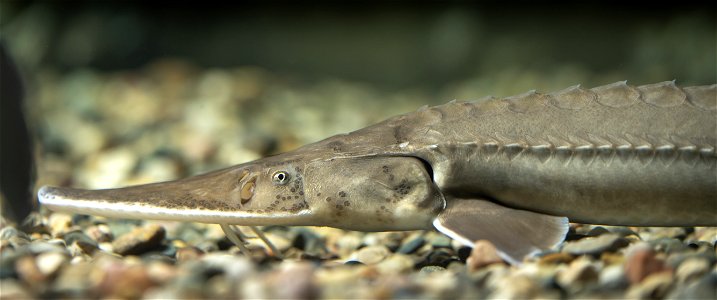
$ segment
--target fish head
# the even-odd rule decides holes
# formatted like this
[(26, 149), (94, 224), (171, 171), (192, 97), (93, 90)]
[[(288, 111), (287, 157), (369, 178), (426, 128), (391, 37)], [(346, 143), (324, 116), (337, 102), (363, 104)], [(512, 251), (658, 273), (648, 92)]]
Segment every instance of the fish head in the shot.
[(53, 210), (120, 218), (158, 219), (246, 225), (302, 225), (325, 226), (368, 231), (416, 229), (430, 228), (431, 221), (446, 203), (431, 178), (430, 171), (419, 159), (410, 157), (371, 156), (363, 157), (341, 157), (287, 153), (180, 180), (102, 190), (88, 190), (68, 188), (42, 187), (38, 193), (40, 203)]
[(345, 157), (317, 160), (307, 163), (303, 176), (303, 185), (306, 202), (313, 214), (320, 217), (322, 225), (352, 230), (371, 231), (424, 229), (431, 228), (431, 221), (445, 207), (445, 200), (437, 187), (432, 180), (429, 167), (417, 158), (400, 156), (365, 156), (361, 157)]

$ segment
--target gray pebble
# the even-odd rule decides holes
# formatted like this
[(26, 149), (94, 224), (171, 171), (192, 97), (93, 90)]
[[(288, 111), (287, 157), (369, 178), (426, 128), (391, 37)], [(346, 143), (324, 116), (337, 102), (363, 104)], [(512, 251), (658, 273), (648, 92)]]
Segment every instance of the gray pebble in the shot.
[(586, 238), (576, 241), (567, 243), (562, 249), (562, 251), (576, 256), (583, 255), (598, 255), (604, 252), (617, 250), (625, 247), (630, 244), (628, 240), (616, 234), (611, 233), (609, 234), (604, 234), (597, 237)]
[(685, 285), (681, 285), (674, 289), (665, 299), (673, 299), (677, 300), (688, 299), (717, 299), (717, 272), (711, 272), (713, 273), (703, 276), (695, 281)]
[(430, 240), (431, 245), (435, 248), (452, 248), (452, 241), (449, 237), (442, 235), (437, 235)]
[(27, 244), (26, 250), (34, 254), (38, 254), (50, 252), (58, 252), (66, 254), (69, 254), (65, 244), (64, 240), (59, 240), (54, 240), (46, 241), (38, 240), (34, 241), (28, 245)]
[(420, 272), (426, 274), (428, 274), (436, 272), (441, 272), (446, 270), (446, 268), (439, 266), (432, 265), (430, 266), (426, 266), (420, 269)]
[(28, 235), (23, 232), (18, 230), (14, 227), (10, 226), (6, 226), (0, 230), (0, 240), (9, 240), (16, 237), (22, 239), (29, 241), (30, 239)]
[(404, 243), (398, 248), (397, 253), (405, 254), (409, 254), (413, 253), (425, 244), (425, 238), (421, 236), (418, 236), (412, 239), (411, 239)]
[(668, 237), (663, 237), (665, 238), (660, 238), (649, 241), (653, 248), (657, 251), (668, 253), (680, 252), (684, 251), (689, 250), (689, 247), (677, 239)]

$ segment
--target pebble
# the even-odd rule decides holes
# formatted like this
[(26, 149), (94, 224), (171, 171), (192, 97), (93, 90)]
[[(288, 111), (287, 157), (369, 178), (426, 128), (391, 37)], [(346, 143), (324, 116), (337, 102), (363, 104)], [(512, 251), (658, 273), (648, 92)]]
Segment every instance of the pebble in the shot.
[(380, 273), (385, 274), (404, 274), (409, 272), (413, 270), (415, 263), (414, 259), (410, 256), (401, 254), (396, 254), (390, 256), (376, 265), (376, 267)]
[(66, 233), (63, 237), (67, 245), (71, 246), (81, 253), (92, 254), (99, 247), (96, 241), (95, 241), (83, 233), (82, 231), (77, 230)]
[(30, 240), (29, 236), (25, 233), (11, 226), (6, 226), (0, 230), (0, 240), (10, 240), (11, 238), (18, 237), (29, 241)]
[(283, 262), (279, 271), (269, 275), (269, 279), (267, 280), (267, 284), (272, 287), (273, 294), (271, 298), (282, 299), (312, 299), (317, 298), (319, 292), (314, 281), (314, 266), (307, 262)]
[(675, 238), (667, 237), (654, 239), (649, 242), (657, 252), (658, 251), (669, 253), (679, 252), (686, 251), (689, 247), (679, 240)]
[(598, 283), (601, 287), (606, 290), (619, 290), (627, 288), (630, 284), (625, 276), (625, 271), (621, 265), (610, 265), (603, 268), (599, 275)]
[(458, 261), (457, 257), (453, 256), (449, 252), (445, 251), (447, 249), (443, 249), (439, 250), (435, 250), (431, 252), (426, 255), (424, 260), (418, 263), (418, 266), (422, 267), (425, 266), (436, 266), (447, 267), (451, 262)]
[(57, 273), (64, 264), (68, 262), (68, 257), (66, 254), (59, 252), (47, 252), (41, 253), (36, 257), (36, 262), (38, 269), (43, 275), (47, 276), (51, 276)]
[(446, 268), (439, 266), (432, 265), (430, 266), (426, 266), (421, 268), (420, 271), (422, 273), (428, 273), (441, 272), (446, 271)]
[(717, 272), (712, 272), (714, 273), (702, 277), (688, 284), (684, 284), (676, 287), (665, 299), (673, 299), (677, 300), (688, 299), (717, 299)]
[(557, 252), (555, 253), (549, 253), (544, 255), (539, 258), (539, 263), (544, 264), (563, 264), (571, 262), (575, 257), (572, 255), (562, 252)]
[(178, 262), (183, 262), (196, 260), (201, 257), (204, 253), (205, 252), (196, 247), (190, 246), (187, 247), (181, 248), (176, 251), (176, 258)]
[(85, 234), (93, 240), (98, 243), (111, 242), (114, 238), (114, 237), (110, 228), (107, 224), (97, 224), (89, 227), (85, 230)]
[(355, 255), (355, 259), (360, 262), (367, 265), (373, 265), (378, 263), (382, 261), (390, 253), (389, 249), (383, 246), (368, 246), (358, 250)]
[(557, 281), (563, 288), (579, 287), (583, 285), (597, 281), (599, 277), (599, 273), (597, 268), (589, 258), (585, 257), (580, 257), (571, 262), (567, 269), (557, 274)]
[(660, 299), (666, 296), (673, 284), (674, 279), (671, 273), (667, 272), (660, 273), (651, 274), (638, 284), (633, 284), (625, 294), (626, 298), (637, 299)]
[(503, 263), (503, 261), (499, 255), (497, 250), (493, 244), (488, 241), (484, 240), (479, 240), (475, 242), (475, 243), (472, 251), (466, 262), (469, 271), (473, 271), (477, 270), (489, 265), (499, 263)]
[(646, 244), (637, 244), (629, 250), (624, 267), (626, 276), (632, 284), (638, 284), (651, 274), (669, 270), (661, 259), (658, 259), (655, 251)]
[(680, 264), (675, 273), (677, 278), (681, 282), (688, 282), (693, 281), (700, 278), (704, 275), (708, 273), (710, 269), (710, 263), (707, 259), (699, 257), (693, 257), (685, 260)]
[(397, 253), (406, 254), (410, 254), (415, 252), (426, 243), (426, 241), (424, 237), (419, 235), (419, 236), (414, 237), (409, 239), (398, 248)]
[(37, 287), (39, 283), (46, 281), (47, 276), (40, 270), (34, 257), (30, 255), (25, 256), (21, 257), (15, 261), (15, 265), (14, 267), (17, 273), (19, 278), (25, 283), (33, 287)]
[(626, 247), (629, 243), (629, 241), (617, 234), (611, 233), (607, 234), (604, 234), (597, 237), (590, 237), (567, 243), (563, 246), (562, 251), (576, 256), (583, 255), (598, 255), (604, 252), (613, 251)]
[(165, 237), (165, 232), (164, 228), (155, 224), (154, 224), (143, 227), (139, 227), (128, 233), (118, 237), (112, 244), (114, 251), (121, 255), (135, 255), (142, 254), (148, 251), (158, 248), (161, 244)]
[(27, 290), (21, 283), (14, 279), (4, 279), (0, 281), (0, 290), (4, 299), (19, 299), (17, 300), (26, 299), (30, 299), (34, 298), (32, 292)]
[(434, 249), (437, 248), (452, 248), (452, 240), (448, 237), (444, 235), (436, 235), (430, 239), (430, 243), (433, 247)]
[(49, 225), (51, 232), (53, 236), (57, 236), (69, 230), (72, 226), (72, 218), (70, 215), (58, 213), (55, 213), (49, 216)]

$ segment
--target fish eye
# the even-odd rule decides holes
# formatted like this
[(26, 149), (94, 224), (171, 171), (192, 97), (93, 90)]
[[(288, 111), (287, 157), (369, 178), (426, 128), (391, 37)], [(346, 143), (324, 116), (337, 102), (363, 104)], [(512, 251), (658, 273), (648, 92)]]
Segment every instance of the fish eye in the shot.
[(288, 173), (284, 171), (277, 171), (272, 175), (272, 179), (273, 183), (281, 185), (283, 185), (289, 182), (289, 179), (290, 177)]

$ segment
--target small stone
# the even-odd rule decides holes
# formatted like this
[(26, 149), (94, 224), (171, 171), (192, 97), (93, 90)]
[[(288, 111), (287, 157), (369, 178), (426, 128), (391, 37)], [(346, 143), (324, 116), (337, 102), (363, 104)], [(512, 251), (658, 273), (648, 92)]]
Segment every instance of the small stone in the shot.
[(430, 241), (430, 242), (434, 249), (439, 248), (452, 248), (452, 241), (449, 237), (442, 235), (438, 235), (433, 237)]
[(640, 283), (631, 287), (626, 294), (626, 298), (635, 299), (660, 299), (664, 298), (672, 286), (674, 279), (671, 273), (667, 272), (662, 272), (649, 275)]
[(177, 261), (181, 262), (192, 261), (196, 260), (201, 257), (204, 253), (203, 251), (196, 247), (189, 246), (187, 247), (181, 248), (176, 251), (176, 257)]
[(92, 254), (98, 248), (98, 244), (93, 240), (82, 232), (80, 231), (71, 231), (73, 232), (66, 233), (63, 237), (67, 245), (69, 245), (77, 249), (83, 253), (88, 254)]
[(29, 240), (21, 236), (11, 236), (6, 242), (14, 248), (16, 249), (20, 249), (25, 246), (31, 243), (30, 242)]
[(425, 259), (418, 264), (419, 267), (428, 266), (432, 266), (430, 265), (437, 266), (446, 267), (452, 262), (459, 260), (446, 251), (444, 251), (449, 249), (442, 249), (440, 250), (435, 250), (431, 252), (426, 255)]
[(380, 273), (385, 274), (398, 274), (407, 273), (413, 270), (415, 263), (411, 256), (399, 254), (394, 254), (385, 259), (376, 265), (376, 266)]
[(420, 269), (420, 272), (426, 274), (434, 273), (437, 272), (441, 272), (446, 271), (446, 268), (439, 266), (431, 265), (433, 266), (426, 266)]
[(565, 288), (568, 288), (578, 286), (597, 281), (599, 277), (599, 273), (591, 260), (586, 257), (580, 257), (571, 262), (567, 269), (557, 274), (557, 282)]
[(632, 284), (636, 284), (641, 282), (651, 274), (669, 270), (663, 261), (657, 258), (655, 251), (646, 244), (638, 244), (630, 249), (629, 249), (624, 267), (626, 276)]
[(704, 258), (697, 257), (693, 257), (685, 260), (679, 265), (676, 271), (676, 276), (679, 281), (683, 283), (692, 281), (698, 279), (708, 272), (710, 268), (710, 264), (708, 260)]
[(539, 263), (544, 264), (562, 264), (571, 262), (575, 257), (569, 254), (562, 252), (559, 252), (555, 253), (549, 253), (539, 258)]
[[(313, 257), (320, 257), (325, 256), (327, 252), (325, 244), (322, 238), (321, 238), (315, 233), (310, 230), (303, 228), (299, 228), (295, 237), (291, 244), (295, 247), (302, 250), (307, 254)], [(286, 250), (288, 247), (287, 243), (283, 242), (283, 246)]]
[(594, 237), (611, 232), (609, 231), (605, 228), (601, 226), (597, 226), (592, 228), (585, 234), (590, 237)]
[(114, 237), (109, 226), (105, 224), (99, 224), (94, 226), (88, 227), (85, 231), (86, 235), (96, 242), (98, 243), (111, 242)]
[(523, 275), (515, 275), (511, 276), (506, 276), (495, 280), (496, 289), (487, 297), (491, 299), (530, 299), (535, 298), (540, 289), (536, 283), (527, 276)]
[(31, 299), (35, 298), (21, 283), (16, 280), (12, 279), (4, 279), (0, 281), (0, 290), (2, 293), (3, 299)]
[(100, 292), (106, 297), (128, 299), (138, 299), (148, 289), (154, 285), (145, 267), (141, 265), (129, 265), (121, 263), (112, 263), (102, 268), (105, 272), (103, 277), (100, 282), (99, 287)]
[(656, 251), (668, 253), (680, 252), (685, 251), (689, 249), (689, 247), (676, 238), (666, 237), (662, 238), (657, 238), (648, 242), (653, 246)]
[(49, 222), (51, 232), (54, 237), (60, 235), (68, 230), (72, 227), (72, 218), (70, 215), (58, 213), (53, 213), (49, 218), (48, 222)]
[(703, 276), (696, 280), (687, 284), (678, 285), (665, 299), (673, 299), (677, 300), (688, 299), (717, 299), (717, 273), (713, 272), (712, 274)]
[(604, 234), (597, 237), (589, 237), (576, 241), (567, 243), (562, 249), (562, 251), (576, 256), (585, 255), (598, 255), (607, 251), (614, 251), (626, 247), (629, 243), (629, 241), (617, 234), (610, 233), (608, 234)]
[(166, 263), (158, 261), (153, 261), (148, 264), (147, 269), (148, 275), (151, 279), (153, 281), (159, 284), (165, 284), (169, 282), (178, 276), (178, 272), (176, 267), (171, 264)]
[(475, 242), (475, 243), (472, 251), (466, 262), (467, 266), (470, 271), (474, 271), (482, 268), (489, 265), (499, 263), (503, 263), (503, 261), (499, 255), (497, 250), (495, 246), (488, 241), (484, 240), (479, 240)]
[(11, 226), (3, 227), (0, 231), (0, 240), (9, 240), (14, 237), (18, 237), (25, 240), (29, 241), (31, 239), (24, 232), (20, 231), (15, 228)]
[(283, 262), (279, 272), (272, 274), (268, 280), (269, 285), (274, 287), (274, 296), (278, 299), (314, 299), (320, 294), (314, 282), (314, 268), (309, 262)]
[(680, 240), (684, 239), (687, 234), (686, 229), (681, 227), (655, 227), (650, 229), (649, 234), (646, 234), (647, 236), (646, 240), (650, 241), (658, 239), (669, 238)]
[(618, 234), (623, 237), (628, 237), (633, 236), (637, 238), (640, 238), (639, 234), (635, 232), (635, 231), (628, 227), (620, 226), (604, 226), (603, 228), (607, 229), (609, 232), (613, 233)]
[(604, 267), (602, 271), (600, 272), (598, 281), (601, 288), (607, 290), (621, 290), (626, 288), (630, 285), (625, 275), (624, 268), (620, 265), (609, 265), (611, 266)]
[(381, 246), (370, 246), (359, 249), (356, 253), (356, 260), (357, 260), (365, 264), (370, 265), (376, 264), (380, 262), (385, 259), (390, 252), (387, 247)]
[(413, 253), (425, 244), (425, 238), (419, 235), (411, 239), (404, 243), (398, 248), (397, 253), (405, 254), (409, 254)]
[(697, 240), (698, 241), (702, 241), (707, 242), (713, 245), (717, 244), (717, 227), (701, 227), (703, 228), (698, 228), (694, 233)]
[(39, 254), (36, 258), (36, 262), (39, 270), (43, 275), (47, 276), (51, 276), (58, 272), (61, 266), (67, 262), (68, 262), (68, 256), (62, 253), (58, 252), (48, 252)]
[(164, 228), (155, 224), (137, 228), (132, 231), (117, 238), (112, 244), (113, 247), (116, 253), (123, 255), (139, 255), (151, 250), (159, 248), (165, 237), (165, 232)]
[(66, 243), (60, 239), (54, 240), (47, 240), (49, 241), (38, 240), (34, 241), (27, 246), (27, 250), (31, 253), (35, 254), (39, 254), (47, 252), (52, 252), (69, 253), (66, 247)]
[(17, 259), (15, 262), (15, 269), (17, 273), (19, 278), (24, 282), (30, 286), (36, 287), (40, 282), (44, 282), (47, 278), (40, 270), (33, 256), (27, 255)]

